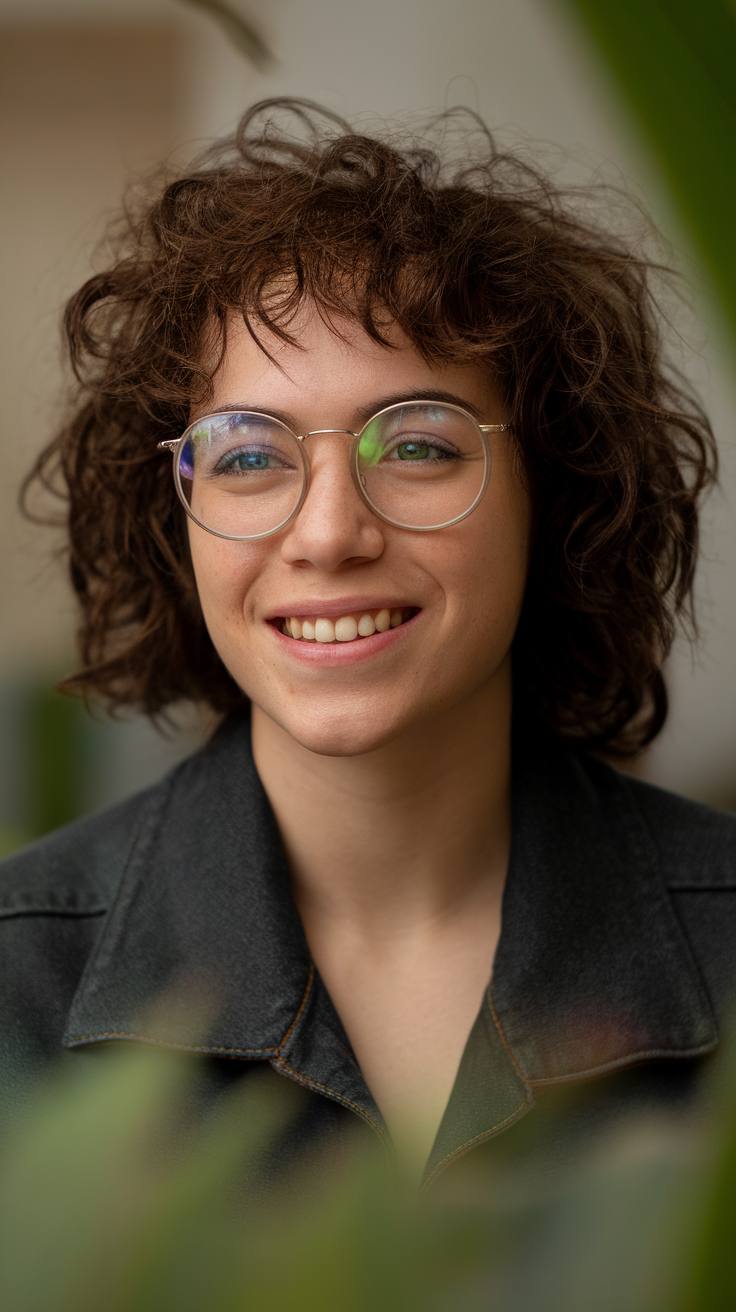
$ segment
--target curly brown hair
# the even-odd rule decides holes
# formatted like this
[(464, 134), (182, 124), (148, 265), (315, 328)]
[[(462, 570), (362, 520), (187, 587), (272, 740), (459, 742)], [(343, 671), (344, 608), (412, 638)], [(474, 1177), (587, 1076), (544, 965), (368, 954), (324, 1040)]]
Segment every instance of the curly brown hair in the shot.
[[(207, 403), (233, 311), (286, 341), (294, 314), (307, 296), (330, 314), (348, 315), (383, 344), (386, 321), (394, 321), (426, 360), (487, 364), (505, 397), (536, 511), (535, 547), (521, 621), (515, 640), (515, 697), (568, 741), (628, 755), (653, 738), (664, 722), (668, 705), (662, 669), (679, 617), (691, 625), (699, 497), (715, 474), (715, 450), (707, 418), (676, 374), (663, 364), (659, 313), (652, 291), (653, 264), (588, 216), (578, 194), (561, 193), (539, 170), (496, 148), (486, 132), (480, 154), (476, 122), (459, 160), (422, 142), (364, 134), (309, 101), (264, 101), (246, 113), (233, 137), (219, 143), (192, 167), (132, 200), (114, 234), (112, 261), (73, 296), (65, 312), (65, 334), (77, 383), (72, 416), (39, 459), (29, 479), (66, 485), (71, 580), (81, 606), (80, 643), (83, 667), (60, 686), (155, 713), (184, 698), (224, 712), (244, 700), (210, 642), (197, 597), (187, 546), (185, 516), (157, 441), (181, 435), (193, 406)], [(446, 140), (457, 121), (452, 111), (440, 123)]]

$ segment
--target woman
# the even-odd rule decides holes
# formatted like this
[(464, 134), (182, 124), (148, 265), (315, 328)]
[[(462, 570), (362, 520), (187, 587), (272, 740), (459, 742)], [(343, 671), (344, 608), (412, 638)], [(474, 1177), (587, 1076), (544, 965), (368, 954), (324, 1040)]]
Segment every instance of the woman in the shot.
[[(579, 1144), (583, 1129), (650, 1099), (660, 1105), (684, 1098), (705, 1055), (714, 1050), (735, 974), (736, 914), (733, 819), (626, 778), (587, 752), (631, 756), (659, 732), (667, 710), (661, 670), (678, 614), (687, 613), (697, 545), (697, 502), (713, 471), (711, 432), (697, 405), (666, 375), (645, 261), (574, 213), (541, 176), (495, 152), (449, 167), (430, 150), (365, 136), (305, 102), (258, 105), (200, 166), (168, 182), (127, 217), (113, 261), (69, 302), (65, 329), (80, 388), (77, 409), (36, 470), (44, 479), (58, 462), (68, 491), (71, 576), (81, 607), (82, 668), (64, 686), (156, 714), (187, 698), (224, 717), (208, 746), (153, 789), (43, 841), (4, 865), (6, 1080), (11, 1101), (59, 1052), (124, 1038), (186, 1047), (202, 1054), (210, 1098), (261, 1063), (311, 1090), (288, 1151), (361, 1121), (431, 1178), (480, 1143), (529, 1144), (510, 1128), (533, 1108), (543, 1154)], [(210, 999), (205, 1034), (149, 1003), (184, 988)], [(591, 1076), (607, 1076), (553, 1120), (540, 1114), (562, 1084), (589, 1090)]]

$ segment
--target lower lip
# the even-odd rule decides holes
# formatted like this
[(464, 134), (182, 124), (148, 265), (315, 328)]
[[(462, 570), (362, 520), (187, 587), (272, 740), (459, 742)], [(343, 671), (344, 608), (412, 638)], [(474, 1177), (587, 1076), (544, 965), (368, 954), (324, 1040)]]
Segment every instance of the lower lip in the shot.
[(270, 625), (271, 630), (285, 653), (295, 659), (305, 663), (332, 666), (342, 666), (361, 662), (381, 653), (402, 640), (406, 635), (406, 631), (414, 625), (423, 612), (419, 612), (394, 629), (390, 629), (383, 633), (376, 633), (370, 637), (356, 639), (346, 643), (319, 643), (315, 641), (296, 640), (283, 634), (275, 625)]

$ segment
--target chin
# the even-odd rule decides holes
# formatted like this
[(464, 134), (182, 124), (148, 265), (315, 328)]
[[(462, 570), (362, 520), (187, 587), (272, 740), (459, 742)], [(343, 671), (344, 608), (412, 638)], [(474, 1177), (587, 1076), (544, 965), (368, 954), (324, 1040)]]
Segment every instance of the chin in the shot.
[(307, 750), (321, 756), (338, 757), (356, 757), (378, 750), (400, 737), (408, 729), (410, 718), (406, 714), (394, 713), (387, 707), (378, 713), (374, 703), (370, 707), (357, 705), (337, 706), (311, 703), (302, 715), (295, 707), (286, 716), (281, 709), (261, 707), (293, 739)]

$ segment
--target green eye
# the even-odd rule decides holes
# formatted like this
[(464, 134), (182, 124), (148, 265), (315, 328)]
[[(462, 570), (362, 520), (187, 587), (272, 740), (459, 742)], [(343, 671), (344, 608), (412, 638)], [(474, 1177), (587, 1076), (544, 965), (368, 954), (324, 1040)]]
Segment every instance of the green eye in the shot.
[(431, 447), (426, 443), (422, 443), (411, 441), (399, 444), (396, 449), (397, 457), (401, 460), (411, 461), (416, 460), (426, 460), (430, 458), (430, 453), (436, 449)]
[(262, 452), (243, 452), (238, 454), (232, 462), (231, 467), (243, 470), (258, 470), (268, 468), (270, 463), (269, 456)]
[(215, 469), (216, 474), (244, 474), (269, 470), (282, 470), (286, 467), (283, 459), (279, 458), (279, 454), (256, 448), (246, 448), (229, 452), (220, 458)]

